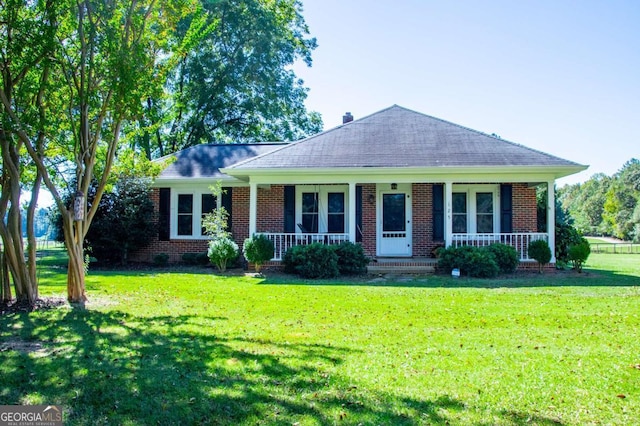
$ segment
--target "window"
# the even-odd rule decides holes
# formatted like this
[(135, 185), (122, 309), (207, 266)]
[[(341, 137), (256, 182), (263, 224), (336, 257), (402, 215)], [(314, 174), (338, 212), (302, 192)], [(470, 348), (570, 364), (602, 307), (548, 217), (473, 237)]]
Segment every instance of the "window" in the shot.
[(318, 193), (314, 192), (306, 192), (302, 194), (302, 225), (306, 232), (313, 233), (318, 233)]
[(467, 233), (467, 193), (460, 192), (458, 193), (453, 193), (452, 196), (453, 214), (452, 218), (453, 222), (453, 233)]
[(178, 235), (193, 235), (193, 194), (178, 194), (178, 207), (177, 230)]
[(406, 220), (405, 193), (399, 193), (395, 194), (382, 194), (383, 210), (383, 232), (402, 232), (406, 231)]
[(494, 233), (493, 197), (493, 193), (479, 192), (476, 195), (476, 221), (477, 233)]
[(452, 219), (452, 229), (453, 233), (468, 233), (472, 234), (493, 233), (500, 229), (500, 219), (499, 215), (495, 214), (499, 201), (499, 194), (500, 186), (491, 184), (479, 184), (475, 185), (453, 185), (451, 209)]
[(345, 194), (340, 192), (330, 192), (328, 195), (328, 233), (345, 233)]
[(348, 214), (349, 208), (348, 185), (297, 185), (295, 188), (295, 224), (297, 224), (295, 232), (302, 232), (302, 229), (310, 233), (328, 233), (343, 234), (348, 231)]
[[(204, 223), (203, 221), (206, 214), (210, 213), (217, 208), (217, 202), (216, 197), (212, 194), (201, 194), (201, 220), (202, 218), (201, 224)], [(205, 235), (205, 229), (203, 225), (201, 228), (201, 235)]]

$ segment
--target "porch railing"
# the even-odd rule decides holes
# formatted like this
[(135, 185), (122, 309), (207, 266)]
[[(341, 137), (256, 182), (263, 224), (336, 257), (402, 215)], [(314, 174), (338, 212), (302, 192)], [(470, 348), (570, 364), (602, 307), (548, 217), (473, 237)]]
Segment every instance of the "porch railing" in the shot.
[(266, 233), (264, 232), (260, 234), (267, 236), (274, 243), (274, 261), (280, 261), (288, 249), (297, 245), (306, 245), (314, 243), (331, 244), (338, 244), (349, 240), (349, 235), (344, 233)]
[(528, 246), (531, 241), (540, 240), (548, 241), (548, 235), (545, 233), (500, 233), (498, 234), (453, 234), (452, 239), (452, 245), (455, 247), (470, 245), (480, 247), (488, 246), (494, 243), (500, 243), (512, 246), (516, 249), (521, 260), (531, 260), (528, 255)]

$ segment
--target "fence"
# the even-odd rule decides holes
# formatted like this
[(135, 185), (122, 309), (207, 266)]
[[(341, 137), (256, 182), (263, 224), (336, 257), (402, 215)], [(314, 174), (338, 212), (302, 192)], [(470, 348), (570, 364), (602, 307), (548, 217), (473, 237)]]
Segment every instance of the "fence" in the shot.
[(592, 253), (599, 253), (622, 254), (640, 254), (640, 244), (628, 243), (591, 243), (590, 245)]

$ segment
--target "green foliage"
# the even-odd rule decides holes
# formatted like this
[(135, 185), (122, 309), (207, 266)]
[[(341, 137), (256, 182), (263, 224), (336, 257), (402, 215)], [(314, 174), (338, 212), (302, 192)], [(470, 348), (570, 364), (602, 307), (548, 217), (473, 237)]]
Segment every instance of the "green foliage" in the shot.
[(565, 263), (569, 261), (569, 248), (573, 245), (579, 243), (582, 237), (580, 233), (572, 226), (567, 224), (557, 223), (555, 229), (555, 250), (556, 260)]
[(182, 256), (182, 260), (184, 264), (189, 265), (207, 265), (209, 262), (208, 253), (206, 252), (202, 253), (202, 252), (195, 253), (184, 253)]
[(552, 255), (551, 251), (547, 242), (543, 240), (534, 240), (529, 243), (528, 248), (528, 253), (529, 257), (535, 259), (538, 263), (540, 274), (542, 271), (542, 266), (547, 264), (550, 262)]
[(625, 163), (620, 170), (610, 177), (603, 174), (596, 174), (584, 183), (564, 187), (559, 194), (563, 205), (575, 219), (575, 227), (582, 233), (588, 235), (604, 235), (613, 236), (625, 240), (631, 240), (640, 241), (640, 212), (636, 213), (640, 199), (640, 161), (634, 158)]
[(438, 267), (449, 274), (454, 269), (459, 269), (462, 275), (479, 278), (491, 278), (495, 277), (501, 272), (493, 253), (485, 248), (481, 248), (470, 246), (463, 246), (457, 247), (452, 246), (439, 251)]
[(582, 267), (588, 258), (591, 251), (589, 242), (585, 238), (581, 238), (579, 243), (570, 246), (568, 253), (569, 260), (573, 263), (574, 267), (578, 272), (582, 272)]
[(245, 239), (243, 246), (244, 255), (247, 260), (255, 265), (256, 271), (259, 272), (263, 264), (271, 260), (274, 255), (274, 244), (268, 237), (262, 234), (254, 235), (250, 238)]
[(359, 274), (365, 272), (370, 260), (365, 254), (362, 245), (346, 241), (336, 245), (330, 246), (333, 247), (338, 258), (338, 265), (339, 273), (343, 275)]
[(153, 262), (155, 266), (163, 267), (168, 265), (169, 259), (169, 255), (165, 253), (160, 253), (156, 255), (155, 255), (153, 259)]
[[(213, 238), (231, 238), (231, 234), (228, 229), (228, 220), (229, 214), (223, 206), (221, 206), (204, 215), (202, 221), (202, 226), (204, 229), (205, 234)], [(209, 187), (216, 199), (220, 199), (224, 191), (219, 181), (216, 184)]]
[(216, 238), (209, 242), (208, 249), (208, 256), (212, 264), (214, 264), (221, 272), (225, 272), (228, 264), (236, 259), (239, 253), (238, 246), (232, 239), (226, 236)]
[(302, 246), (294, 246), (286, 252), (283, 260), (285, 271), (289, 272), (293, 272), (305, 278), (317, 279), (318, 278), (334, 278), (339, 275), (338, 262), (338, 257), (334, 248), (330, 246), (319, 243)]
[(311, 65), (311, 53), (316, 46), (316, 39), (309, 37), (309, 30), (302, 15), (302, 5), (297, 1), (248, 0), (242, 1), (207, 1), (201, 0), (202, 13), (193, 15), (176, 25), (175, 36), (190, 39), (189, 34), (199, 34), (170, 73), (166, 91), (169, 95), (165, 99), (160, 92), (148, 102), (148, 118), (143, 125), (156, 133), (140, 138), (139, 142), (149, 154), (160, 156), (202, 143), (242, 143), (269, 140), (296, 140), (323, 130), (322, 120), (318, 113), (307, 111), (305, 104), (307, 90), (290, 66), (301, 61)]
[(498, 243), (489, 245), (486, 249), (493, 254), (501, 273), (514, 273), (519, 264), (519, 256), (517, 250), (513, 247), (509, 245)]

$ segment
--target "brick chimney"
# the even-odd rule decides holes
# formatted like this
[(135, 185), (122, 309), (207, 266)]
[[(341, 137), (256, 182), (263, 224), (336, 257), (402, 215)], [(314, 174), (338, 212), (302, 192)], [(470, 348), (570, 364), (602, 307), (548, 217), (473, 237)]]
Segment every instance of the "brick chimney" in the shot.
[(353, 117), (351, 113), (347, 111), (343, 117), (343, 124), (349, 123), (349, 122), (353, 121)]

